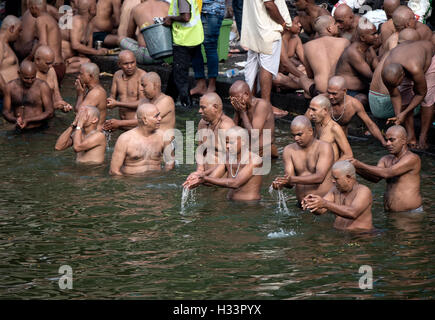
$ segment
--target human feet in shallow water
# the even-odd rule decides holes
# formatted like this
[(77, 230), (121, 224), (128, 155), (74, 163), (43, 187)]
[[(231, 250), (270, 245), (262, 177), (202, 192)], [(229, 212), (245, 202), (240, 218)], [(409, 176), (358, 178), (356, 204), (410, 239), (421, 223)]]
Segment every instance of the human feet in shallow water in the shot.
[(273, 107), (273, 111), (275, 118), (281, 118), (287, 115), (288, 115), (288, 111), (283, 110), (276, 107), (272, 106)]

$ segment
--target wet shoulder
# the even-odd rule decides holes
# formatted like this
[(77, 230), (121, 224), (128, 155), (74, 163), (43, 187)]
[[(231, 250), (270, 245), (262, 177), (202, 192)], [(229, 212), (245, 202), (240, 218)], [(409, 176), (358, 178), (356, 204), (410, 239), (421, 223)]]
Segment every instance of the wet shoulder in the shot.
[(222, 124), (221, 124), (220, 128), (225, 129), (229, 129), (235, 126), (234, 120), (229, 117), (225, 115), (223, 115), (222, 120)]

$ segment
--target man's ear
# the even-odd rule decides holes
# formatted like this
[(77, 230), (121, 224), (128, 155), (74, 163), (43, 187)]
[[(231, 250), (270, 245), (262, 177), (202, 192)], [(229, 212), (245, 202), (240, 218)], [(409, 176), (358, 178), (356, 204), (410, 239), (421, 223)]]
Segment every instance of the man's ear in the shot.
[(13, 34), (15, 30), (15, 26), (14, 25), (10, 25), (12, 26), (9, 26), (8, 31), (12, 34)]

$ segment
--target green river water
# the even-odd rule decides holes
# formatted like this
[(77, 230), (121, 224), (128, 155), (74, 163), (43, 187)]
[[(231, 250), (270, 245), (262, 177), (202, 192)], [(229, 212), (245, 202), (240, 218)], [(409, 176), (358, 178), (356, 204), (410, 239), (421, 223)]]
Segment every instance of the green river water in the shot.
[[(373, 193), (373, 222), (377, 231), (369, 235), (357, 235), (332, 229), (334, 217), (330, 214), (319, 217), (298, 209), (293, 190), (284, 190), (290, 214), (285, 214), (278, 209), (277, 196), (269, 194), (268, 188), (275, 176), (283, 173), (282, 159), (273, 163), (272, 172), (264, 178), (261, 201), (253, 205), (226, 201), (226, 190), (212, 187), (201, 187), (196, 190), (194, 202), (189, 202), (183, 212), (181, 207), (182, 183), (195, 166), (179, 165), (173, 171), (150, 176), (113, 178), (108, 174), (110, 160), (117, 134), (112, 135), (104, 166), (90, 167), (76, 165), (73, 151), (54, 152), (54, 145), (58, 135), (72, 122), (73, 114), (58, 114), (44, 133), (15, 135), (8, 124), (0, 127), (0, 299), (292, 299), (434, 299), (434, 272), (435, 164), (432, 157), (422, 156), (422, 190), (425, 213), (412, 216), (385, 213), (381, 204), (386, 182), (374, 184), (359, 180), (370, 187)], [(356, 158), (374, 165), (386, 152), (377, 142), (350, 140)], [(73, 272), (73, 289), (60, 289), (58, 284), (60, 276), (58, 270), (61, 265), (70, 265)], [(373, 269), (373, 290), (361, 290), (358, 285), (361, 275), (358, 270), (364, 264)], [(279, 122), (276, 130), (277, 142), (280, 152), (290, 141), (288, 123)], [(177, 128), (185, 132), (185, 120), (200, 121), (196, 109), (177, 113)], [(62, 89), (66, 101), (75, 102), (72, 77), (67, 77)], [(106, 89), (110, 80), (104, 79)]]

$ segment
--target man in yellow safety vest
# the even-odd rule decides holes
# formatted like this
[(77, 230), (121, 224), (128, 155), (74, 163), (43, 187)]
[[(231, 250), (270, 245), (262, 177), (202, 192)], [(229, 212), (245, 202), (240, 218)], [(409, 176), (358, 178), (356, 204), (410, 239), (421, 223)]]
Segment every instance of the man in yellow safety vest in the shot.
[(178, 92), (178, 96), (182, 105), (187, 106), (191, 105), (189, 90), (189, 83), (188, 74), (191, 61), (196, 53), (201, 50), (200, 46), (204, 39), (204, 35), (200, 12), (202, 0), (171, 0), (168, 16), (164, 18), (164, 25), (168, 26), (172, 26), (173, 46), (173, 79)]

